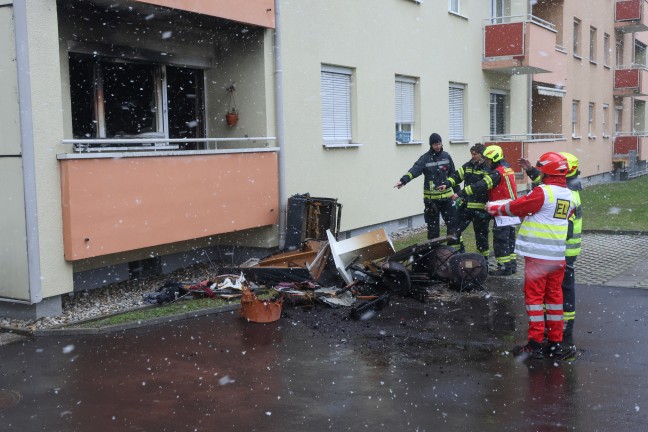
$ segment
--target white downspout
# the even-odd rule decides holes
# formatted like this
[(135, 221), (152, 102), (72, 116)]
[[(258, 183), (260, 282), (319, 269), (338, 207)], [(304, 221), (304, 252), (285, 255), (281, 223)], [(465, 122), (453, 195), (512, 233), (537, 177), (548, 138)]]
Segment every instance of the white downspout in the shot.
[(275, 14), (275, 36), (274, 40), (275, 62), (275, 86), (276, 134), (277, 144), (279, 149), (278, 156), (278, 188), (279, 210), (279, 249), (284, 250), (286, 238), (287, 218), (286, 210), (287, 204), (285, 170), (286, 163), (285, 150), (284, 114), (283, 93), (283, 76), (281, 50), (281, 8), (280, 4), (281, 0), (274, 0)]
[(26, 236), (30, 303), (39, 303), (42, 299), (42, 294), (38, 224), (35, 155), (31, 95), (29, 52), (27, 24), (27, 0), (15, 0), (14, 5), (15, 39), (19, 106), (20, 110), (20, 128), (23, 171), (25, 210)]

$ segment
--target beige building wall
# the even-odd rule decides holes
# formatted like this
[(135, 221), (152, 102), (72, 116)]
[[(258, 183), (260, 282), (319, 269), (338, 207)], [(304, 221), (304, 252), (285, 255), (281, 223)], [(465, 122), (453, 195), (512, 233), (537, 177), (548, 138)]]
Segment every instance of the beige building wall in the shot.
[[(447, 2), (417, 2), (406, 0), (384, 2), (378, 9), (372, 0), (330, 1), (303, 0), (299, 2), (283, 2), (281, 17), (283, 71), (285, 108), (287, 195), (308, 192), (315, 196), (336, 197), (343, 205), (342, 230), (349, 230), (420, 214), (422, 210), (422, 178), (399, 190), (392, 188), (398, 180), (428, 148), (428, 137), (433, 132), (439, 132), (444, 140), (444, 147), (453, 157), (456, 164), (461, 165), (469, 159), (468, 148), (489, 133), (489, 101), (491, 88), (510, 91), (509, 124), (527, 124), (528, 105), (525, 88), (526, 78), (482, 72), (483, 21), (491, 16), (489, 2), (462, 2), (461, 16), (449, 13)], [(320, 79), (322, 65), (342, 66), (353, 70), (353, 142), (360, 145), (355, 148), (324, 149), (322, 141)], [(394, 137), (394, 95), (396, 74), (418, 79), (414, 139), (422, 143), (418, 145), (396, 145)], [(464, 105), (464, 143), (450, 143), (448, 139), (449, 117), (449, 86), (451, 82), (465, 84)], [(526, 10), (526, 2), (513, 1), (512, 10)]]

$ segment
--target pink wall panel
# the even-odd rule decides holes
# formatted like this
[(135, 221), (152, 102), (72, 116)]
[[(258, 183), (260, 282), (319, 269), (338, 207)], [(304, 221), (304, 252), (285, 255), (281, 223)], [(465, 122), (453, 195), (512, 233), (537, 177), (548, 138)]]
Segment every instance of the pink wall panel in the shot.
[(231, 154), (60, 160), (65, 259), (70, 261), (159, 245), (274, 224), (278, 221), (278, 179), (277, 154), (273, 152)]
[(153, 4), (165, 7), (179, 9), (222, 18), (269, 28), (275, 28), (274, 9), (274, 0), (135, 0), (145, 3)]

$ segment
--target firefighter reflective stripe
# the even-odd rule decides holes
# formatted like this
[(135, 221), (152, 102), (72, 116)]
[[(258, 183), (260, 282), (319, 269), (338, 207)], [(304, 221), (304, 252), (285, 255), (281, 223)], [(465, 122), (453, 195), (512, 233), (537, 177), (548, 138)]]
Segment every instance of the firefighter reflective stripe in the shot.
[(545, 306), (544, 304), (527, 304), (526, 307), (527, 311), (542, 311), (544, 314)]
[[(511, 183), (511, 176), (509, 175), (504, 175), (503, 177), (506, 182), (506, 186), (508, 190), (510, 198), (515, 200), (516, 194), (516, 188), (513, 187)], [(504, 172), (505, 174), (509, 174), (509, 170), (512, 174), (513, 172), (510, 168), (506, 168)]]
[(468, 202), (467, 204), (467, 208), (472, 209), (484, 210), (485, 209), (485, 205), (484, 203), (474, 202)]
[(441, 159), (443, 160), (428, 162), (424, 165), (427, 167), (436, 167), (444, 165), (449, 165), (450, 161), (446, 159)]
[(563, 304), (554, 304), (546, 303), (546, 321), (563, 321)]
[(485, 177), (484, 175), (484, 180), (486, 184), (488, 190), (492, 189), (493, 187), (493, 180), (490, 175), (486, 175)]
[(538, 212), (525, 218), (520, 227), (515, 248), (515, 253), (524, 256), (547, 260), (564, 260), (566, 247), (565, 243), (568, 230), (568, 224), (567, 217), (573, 208), (572, 193), (568, 188), (552, 185), (541, 185), (544, 195), (544, 203)]
[(565, 311), (564, 310), (563, 318), (564, 316), (564, 321), (572, 321), (576, 318), (575, 317), (576, 312), (574, 311), (569, 311), (571, 312)]
[(409, 178), (409, 180), (411, 180), (415, 177), (414, 176), (412, 173), (408, 172), (406, 174)]
[(424, 198), (427, 199), (437, 199), (450, 198), (454, 193), (452, 189), (441, 191), (435, 190), (437, 189), (427, 190), (428, 189), (424, 190)]
[(579, 191), (572, 191), (572, 196), (574, 201), (575, 209), (574, 214), (570, 220), (573, 225), (573, 233), (571, 238), (566, 241), (566, 249), (565, 256), (578, 256), (581, 251), (582, 216), (582, 208)]

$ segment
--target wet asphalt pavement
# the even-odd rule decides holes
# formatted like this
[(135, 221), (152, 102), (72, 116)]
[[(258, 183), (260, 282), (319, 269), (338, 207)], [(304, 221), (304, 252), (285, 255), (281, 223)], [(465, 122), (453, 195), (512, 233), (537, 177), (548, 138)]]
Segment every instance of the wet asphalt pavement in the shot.
[(526, 316), (523, 303), (521, 274), (486, 280), (490, 295), (449, 291), (442, 286), (432, 287), (428, 304), (393, 296), (389, 305), (364, 321), (349, 320), (349, 309), (286, 307), (280, 321), (269, 324), (246, 323), (235, 311), (106, 334), (45, 336), (27, 340), (4, 333), (0, 347), (0, 431), (303, 431), (340, 430), (457, 431), (648, 431), (648, 330), (647, 326), (648, 280), (644, 257), (648, 241), (645, 236), (616, 236), (589, 234), (583, 237), (584, 252), (577, 262), (577, 304), (576, 341), (580, 354), (575, 362), (518, 361), (508, 351), (526, 339)]
[(246, 323), (235, 311), (106, 335), (46, 337), (1, 346), (0, 423), (3, 431), (305, 431), (342, 430), (455, 431), (644, 431), (648, 429), (648, 333), (647, 324), (648, 290), (579, 284), (576, 332), (580, 355), (574, 363), (519, 362), (506, 351), (525, 339), (526, 325), (520, 281), (512, 278), (488, 278), (490, 296), (439, 291), (426, 305), (411, 299), (393, 298), (391, 304), (366, 321), (348, 320), (348, 310), (287, 308), (279, 322), (268, 324)]

